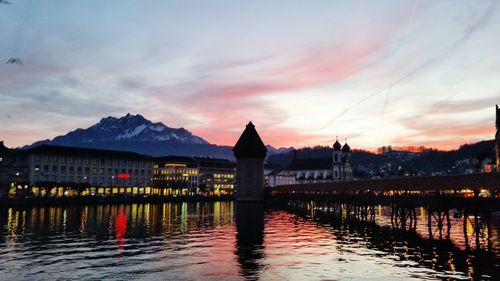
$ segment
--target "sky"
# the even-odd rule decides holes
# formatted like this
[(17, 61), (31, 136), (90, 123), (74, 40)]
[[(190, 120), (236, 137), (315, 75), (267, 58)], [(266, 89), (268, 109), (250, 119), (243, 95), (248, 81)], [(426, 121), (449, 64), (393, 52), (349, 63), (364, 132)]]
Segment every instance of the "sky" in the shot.
[[(495, 104), (500, 102), (500, 0), (462, 1), (401, 0), (389, 1), (148, 1), (122, 1), (10, 0), (11, 4), (0, 4), (0, 138), (8, 147), (20, 146), (66, 133), (77, 128), (87, 128), (107, 116), (119, 117), (129, 113), (142, 115), (154, 122), (162, 122), (171, 127), (183, 127), (212, 143), (233, 146), (248, 121), (253, 121), (264, 142), (276, 147), (330, 145), (338, 138), (354, 148), (373, 150), (383, 145), (404, 146), (420, 145), (449, 150), (463, 144), (494, 138)], [(11, 58), (19, 58), (23, 64), (5, 64)]]

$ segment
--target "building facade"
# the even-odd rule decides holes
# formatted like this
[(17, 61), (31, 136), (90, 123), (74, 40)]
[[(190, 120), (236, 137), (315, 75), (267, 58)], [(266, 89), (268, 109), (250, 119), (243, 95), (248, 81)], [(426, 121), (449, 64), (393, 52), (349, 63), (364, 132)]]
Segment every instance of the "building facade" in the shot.
[(163, 189), (167, 195), (186, 195), (198, 192), (199, 181), (198, 180), (198, 174), (199, 170), (196, 162), (192, 157), (172, 156), (168, 156), (164, 157), (159, 157), (154, 159), (154, 169), (153, 186)]
[(24, 151), (17, 156), (24, 158), (26, 170), (25, 177), (27, 191), (19, 192), (19, 185), (12, 182), (9, 193), (10, 196), (54, 196), (71, 196), (127, 194), (153, 194), (151, 187), (153, 172), (153, 162), (150, 157), (131, 152), (70, 147), (47, 145), (41, 145)]
[(154, 159), (154, 186), (161, 188), (169, 195), (227, 195), (232, 194), (235, 187), (235, 163), (230, 160), (202, 157), (165, 156), (167, 157), (159, 157)]
[(273, 187), (287, 185), (292, 185), (297, 184), (296, 176), (290, 171), (288, 170), (275, 170), (265, 175), (266, 179), (266, 186)]
[(199, 168), (199, 187), (201, 192), (210, 195), (228, 195), (233, 194), (236, 186), (236, 164), (232, 161), (224, 159), (220, 159), (205, 157), (194, 157), (198, 164)]
[(227, 195), (232, 194), (235, 188), (235, 176), (236, 164), (229, 160), (204, 157), (193, 157), (171, 156), (155, 158), (132, 152), (82, 148), (48, 145), (43, 145), (25, 150), (7, 149), (0, 141), (0, 197), (55, 197), (78, 196), (150, 196)]
[(320, 158), (303, 158), (305, 159), (298, 158), (294, 153), (294, 158), (286, 170), (287, 171), (295, 176), (296, 182), (297, 184), (310, 183), (320, 183), (340, 181), (348, 181), (353, 180), (353, 172), (351, 162), (351, 149), (347, 143), (342, 146), (337, 139), (333, 145), (333, 150), (332, 157)]

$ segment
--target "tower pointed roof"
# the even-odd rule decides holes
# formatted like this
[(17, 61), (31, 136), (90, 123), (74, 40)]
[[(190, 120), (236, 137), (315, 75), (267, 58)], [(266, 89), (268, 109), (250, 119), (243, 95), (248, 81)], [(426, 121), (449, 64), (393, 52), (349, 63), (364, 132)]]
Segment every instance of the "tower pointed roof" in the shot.
[(236, 158), (265, 158), (267, 153), (267, 149), (264, 144), (256, 130), (252, 122), (249, 122), (246, 127), (242, 134), (233, 148), (233, 151)]
[(342, 148), (342, 152), (347, 153), (347, 152), (351, 152), (351, 148), (350, 147), (347, 143), (347, 141)]
[(338, 138), (336, 138), (336, 140), (334, 144), (333, 143), (333, 147), (334, 151), (338, 151), (341, 150), (342, 145), (338, 142)]

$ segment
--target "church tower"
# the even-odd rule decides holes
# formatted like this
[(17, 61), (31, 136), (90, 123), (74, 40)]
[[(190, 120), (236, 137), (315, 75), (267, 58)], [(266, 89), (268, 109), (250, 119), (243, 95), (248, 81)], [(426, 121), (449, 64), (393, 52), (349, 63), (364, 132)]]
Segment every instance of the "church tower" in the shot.
[(351, 150), (350, 146), (346, 142), (342, 148), (342, 171), (341, 173), (342, 181), (347, 181), (352, 180), (352, 175), (353, 175), (352, 171), (351, 160)]
[(337, 138), (335, 142), (333, 145), (333, 165), (332, 169), (333, 181), (339, 181), (343, 178), (341, 178), (342, 163), (342, 152), (341, 148), (342, 148), (341, 144), (337, 141), (339, 140)]
[(496, 129), (495, 142), (496, 162), (496, 171), (499, 172), (500, 172), (500, 109), (497, 104), (496, 107)]

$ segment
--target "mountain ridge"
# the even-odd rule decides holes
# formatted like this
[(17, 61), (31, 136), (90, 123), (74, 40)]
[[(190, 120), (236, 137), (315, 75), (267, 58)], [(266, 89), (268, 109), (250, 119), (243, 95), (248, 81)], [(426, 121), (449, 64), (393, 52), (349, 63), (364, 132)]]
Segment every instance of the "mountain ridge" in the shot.
[[(177, 155), (186, 156), (205, 156), (229, 159), (234, 159), (232, 147), (212, 144), (182, 127), (178, 128), (169, 127), (161, 122), (152, 122), (139, 114), (133, 115), (128, 112), (125, 116), (119, 117), (110, 116), (101, 118), (100, 121), (87, 128), (78, 128), (63, 135), (56, 136), (52, 139), (41, 140), (25, 146), (21, 149), (26, 149), (44, 144), (66, 146), (130, 151), (153, 156)], [(294, 148), (277, 148), (267, 145), (270, 154), (287, 152)]]

